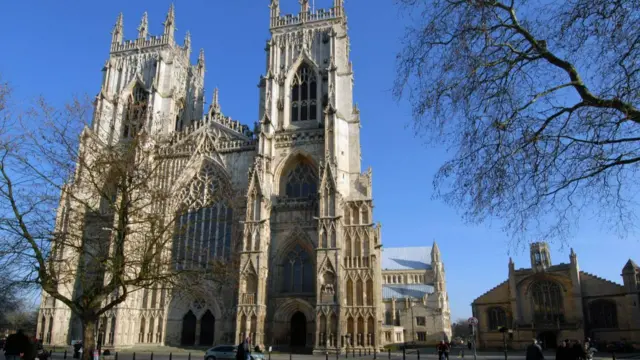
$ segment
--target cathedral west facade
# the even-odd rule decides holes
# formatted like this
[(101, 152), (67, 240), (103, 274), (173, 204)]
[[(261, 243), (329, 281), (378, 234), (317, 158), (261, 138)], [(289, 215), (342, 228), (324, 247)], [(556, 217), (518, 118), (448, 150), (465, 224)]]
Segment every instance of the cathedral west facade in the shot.
[[(166, 183), (189, 210), (183, 222), (194, 221), (205, 226), (174, 237), (172, 252), (185, 256), (196, 253), (225, 260), (239, 254), (237, 270), (238, 287), (220, 289), (201, 296), (181, 296), (155, 288), (137, 291), (101, 318), (96, 339), (106, 347), (126, 347), (142, 344), (201, 346), (238, 342), (243, 336), (250, 335), (254, 343), (319, 351), (351, 348), (374, 349), (409, 338), (419, 341), (439, 340), (450, 336), (449, 308), (445, 285), (444, 270), (437, 245), (420, 249), (421, 259), (397, 259), (398, 252), (383, 250), (379, 225), (373, 222), (372, 171), (361, 171), (360, 114), (353, 100), (353, 75), (343, 0), (335, 0), (332, 9), (311, 10), (308, 1), (302, 0), (299, 15), (280, 15), (279, 0), (270, 1), (270, 37), (266, 47), (266, 68), (260, 79), (258, 123), (251, 129), (221, 112), (217, 88), (205, 112), (204, 85), (205, 59), (202, 50), (195, 65), (190, 64), (191, 42), (188, 34), (181, 46), (175, 42), (175, 14), (172, 6), (164, 23), (163, 35), (150, 37), (145, 13), (135, 40), (123, 41), (123, 19), (120, 15), (112, 33), (112, 41), (91, 129), (86, 130), (106, 144), (113, 144), (139, 130), (127, 117), (127, 104), (144, 104), (144, 117), (139, 123), (153, 138), (167, 179)], [(81, 325), (65, 306), (43, 295), (37, 334), (47, 344), (62, 344), (81, 338)]]

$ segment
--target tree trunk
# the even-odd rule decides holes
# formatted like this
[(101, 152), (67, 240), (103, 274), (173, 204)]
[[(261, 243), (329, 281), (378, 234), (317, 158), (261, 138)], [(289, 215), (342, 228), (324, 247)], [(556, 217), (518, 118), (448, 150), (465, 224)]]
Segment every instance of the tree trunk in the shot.
[(96, 348), (96, 340), (95, 336), (96, 334), (97, 318), (93, 317), (84, 317), (83, 320), (83, 347), (82, 360), (92, 360), (93, 352)]

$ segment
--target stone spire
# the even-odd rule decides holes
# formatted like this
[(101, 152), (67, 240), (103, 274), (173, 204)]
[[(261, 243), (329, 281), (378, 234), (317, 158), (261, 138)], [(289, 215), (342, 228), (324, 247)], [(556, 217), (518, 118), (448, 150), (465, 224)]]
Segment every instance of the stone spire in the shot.
[(216, 87), (214, 90), (213, 97), (211, 105), (211, 110), (212, 108), (213, 113), (220, 113), (221, 107), (220, 109), (219, 98), (219, 89)]
[(310, 9), (309, 2), (309, 0), (299, 0), (299, 2), (301, 6), (301, 13), (308, 13)]
[(189, 31), (187, 31), (185, 35), (184, 43), (184, 47), (188, 55), (191, 51), (191, 36)]
[(441, 254), (438, 246), (435, 240), (434, 241), (432, 247), (431, 253), (432, 263), (441, 262)]
[(112, 34), (112, 43), (118, 43), (118, 44), (122, 43), (123, 39), (123, 15), (124, 14), (120, 13), (115, 24), (111, 34)]
[(204, 49), (201, 48), (200, 51), (197, 63), (197, 67), (199, 72), (201, 76), (204, 76), (205, 68), (205, 62)]
[(148, 16), (147, 12), (144, 12), (141, 22), (138, 28), (138, 39), (146, 39), (148, 34)]
[(174, 4), (172, 3), (169, 10), (164, 23), (163, 22), (164, 28), (164, 36), (169, 36), (171, 40), (172, 39), (174, 38), (175, 28), (175, 13)]

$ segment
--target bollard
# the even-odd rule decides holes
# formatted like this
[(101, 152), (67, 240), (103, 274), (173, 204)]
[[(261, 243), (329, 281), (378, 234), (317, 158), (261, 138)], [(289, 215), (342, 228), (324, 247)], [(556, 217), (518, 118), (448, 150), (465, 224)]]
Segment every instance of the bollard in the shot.
[(269, 351), (268, 356), (268, 360), (271, 360), (271, 351)]
[(151, 351), (150, 360), (153, 360), (154, 356), (154, 353), (152, 352)]
[(115, 352), (114, 359), (114, 360), (118, 360), (118, 352)]
[(340, 359), (339, 358), (339, 351), (336, 347), (336, 360)]
[(362, 349), (359, 349), (359, 357), (362, 357)]
[(416, 351), (417, 356), (417, 360), (420, 360), (420, 352), (418, 348)]
[(616, 357), (615, 352), (612, 352), (612, 360), (616, 360)]
[(292, 353), (290, 352), (289, 360), (292, 360)]
[(403, 360), (406, 360), (406, 350), (405, 346), (403, 346), (402, 351), (402, 356)]
[(388, 352), (388, 359), (390, 360), (391, 358), (391, 350), (389, 347)]
[(136, 358), (136, 354), (134, 351), (133, 356), (133, 360), (137, 359)]
[(355, 348), (352, 348), (352, 357), (355, 358)]
[(172, 360), (172, 353), (170, 352), (169, 356), (169, 360)]
[(328, 360), (329, 359), (328, 355), (328, 351), (326, 351), (325, 354), (325, 359)]
[(65, 359), (67, 359), (67, 350), (64, 351), (63, 359), (67, 360)]
[(188, 360), (191, 360), (191, 354), (189, 351), (188, 356)]

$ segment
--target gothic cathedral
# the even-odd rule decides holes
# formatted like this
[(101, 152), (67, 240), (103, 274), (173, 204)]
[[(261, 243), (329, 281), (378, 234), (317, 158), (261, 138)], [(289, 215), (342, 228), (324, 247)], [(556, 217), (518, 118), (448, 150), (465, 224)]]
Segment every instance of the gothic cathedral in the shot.
[[(437, 341), (451, 336), (448, 299), (444, 285), (444, 269), (437, 246), (406, 249), (382, 249), (380, 226), (373, 222), (372, 171), (361, 171), (360, 114), (353, 100), (353, 73), (343, 0), (335, 0), (331, 9), (310, 10), (309, 0), (302, 0), (298, 15), (280, 15), (279, 0), (270, 0), (270, 35), (266, 48), (266, 70), (260, 78), (259, 119), (253, 130), (221, 112), (217, 88), (206, 112), (204, 104), (205, 59), (202, 50), (195, 65), (190, 64), (191, 42), (188, 32), (182, 46), (174, 40), (175, 20), (173, 5), (165, 19), (163, 35), (148, 36), (148, 18), (144, 15), (135, 40), (123, 41), (123, 20), (121, 14), (112, 32), (112, 43), (90, 131), (107, 144), (117, 142), (143, 127), (154, 138), (175, 196), (189, 209), (184, 220), (199, 219), (208, 229), (189, 231), (174, 238), (173, 252), (184, 257), (195, 251), (223, 260), (239, 254), (236, 288), (211, 291), (199, 297), (179, 296), (156, 289), (133, 292), (124, 303), (106, 313), (100, 323), (98, 339), (106, 347), (126, 347), (141, 344), (192, 345), (233, 344), (250, 335), (254, 344), (319, 351), (342, 351), (346, 348), (379, 349), (384, 345), (407, 340)], [(49, 344), (64, 344), (79, 338), (81, 326), (67, 308), (43, 294), (37, 335)], [(139, 122), (132, 123), (126, 108), (131, 103), (144, 104), (146, 110)]]

